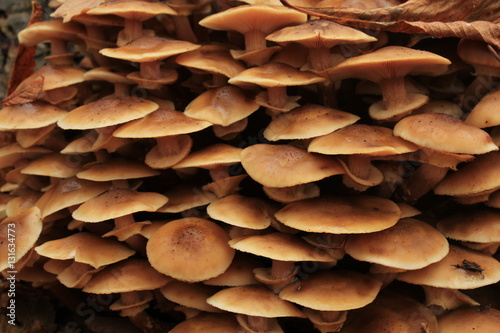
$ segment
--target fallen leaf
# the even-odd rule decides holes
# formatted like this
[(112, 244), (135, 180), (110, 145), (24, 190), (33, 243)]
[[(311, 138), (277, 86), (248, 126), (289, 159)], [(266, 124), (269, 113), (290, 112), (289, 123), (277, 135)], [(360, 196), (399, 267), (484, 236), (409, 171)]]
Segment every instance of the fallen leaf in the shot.
[(36, 100), (43, 88), (44, 78), (40, 75), (33, 79), (23, 81), (19, 85), (16, 90), (7, 96), (1, 103), (2, 106), (8, 106), (32, 102)]
[(63, 18), (63, 22), (69, 22), (73, 17), (78, 15), (83, 14), (92, 8), (96, 7), (100, 5), (107, 0), (67, 0), (52, 13), (51, 16), (57, 18)]
[(357, 8), (331, 7), (324, 7), (318, 8), (297, 6), (290, 3), (286, 0), (279, 0), (286, 6), (310, 15), (360, 29), (379, 30), (412, 34), (425, 34), (436, 37), (454, 37), (484, 41), (500, 51), (500, 1), (492, 0), (410, 0), (400, 5), (396, 6), (365, 10)]
[[(7, 95), (12, 94), (23, 80), (33, 73), (36, 63), (35, 56), (36, 46), (27, 47), (22, 44), (18, 46), (17, 53), (13, 66), (9, 80), (8, 85)], [(42, 21), (42, 13), (43, 11), (41, 6), (37, 1), (32, 1), (32, 10), (31, 17), (27, 25), (30, 25), (34, 23)]]

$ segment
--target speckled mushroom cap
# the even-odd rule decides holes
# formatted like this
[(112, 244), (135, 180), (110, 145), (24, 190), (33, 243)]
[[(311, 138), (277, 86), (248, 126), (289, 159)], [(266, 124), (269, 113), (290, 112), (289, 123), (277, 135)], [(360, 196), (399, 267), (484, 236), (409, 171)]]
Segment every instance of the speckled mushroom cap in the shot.
[(334, 175), (343, 174), (344, 170), (338, 161), (332, 157), (317, 155), (291, 145), (256, 144), (246, 148), (241, 153), (241, 162), (244, 168), (251, 178), (264, 186), (273, 187), (287, 187), (317, 181)]
[(161, 294), (167, 299), (175, 303), (202, 311), (209, 312), (222, 312), (221, 310), (210, 305), (206, 301), (209, 297), (218, 292), (221, 288), (200, 283), (190, 283), (174, 280), (159, 289)]
[(465, 120), (467, 124), (481, 128), (496, 126), (500, 125), (500, 115), (496, 112), (490, 112), (497, 107), (500, 102), (500, 89), (489, 93), (483, 97), (481, 99), (474, 107), (467, 116)]
[(298, 236), (282, 233), (275, 232), (270, 234), (260, 235), (240, 236), (229, 241), (229, 245), (236, 250), (275, 260), (284, 261), (293, 261), (291, 262), (302, 261), (331, 262), (337, 262), (334, 258), (329, 256), (326, 252), (320, 251), (312, 245), (308, 243)]
[(207, 302), (211, 305), (229, 312), (248, 315), (268, 318), (287, 317), (296, 317), (303, 318), (304, 314), (294, 305), (289, 302), (279, 298), (273, 291), (262, 285), (249, 285), (245, 286), (238, 286), (223, 289), (207, 299)]
[[(0, 259), (0, 270), (14, 271), (16, 264), (36, 243), (42, 231), (42, 222), (40, 214), (40, 210), (36, 207), (32, 207), (27, 209), (26, 209), (20, 214), (4, 218), (0, 223), (0, 251), (4, 254)], [(12, 261), (11, 254), (14, 254), (14, 261)]]
[(55, 123), (68, 112), (55, 105), (53, 105), (39, 101), (36, 101), (31, 103), (26, 103), (9, 106), (4, 106), (0, 112), (0, 127), (4, 130), (27, 129), (32, 129), (41, 128)]
[(91, 103), (83, 105), (74, 109), (68, 113), (58, 121), (58, 126), (64, 129), (78, 129), (82, 130), (106, 127), (120, 124), (143, 117), (158, 109), (158, 104), (148, 100), (137, 97), (128, 97), (104, 98)]
[(310, 309), (322, 311), (342, 311), (356, 309), (364, 306), (370, 303), (375, 299), (382, 285), (380, 281), (367, 275), (352, 271), (342, 270), (331, 271), (316, 273), (301, 281), (294, 282), (282, 289), (279, 293), (280, 298), (300, 305)]
[(500, 211), (489, 208), (481, 208), (459, 213), (448, 216), (437, 222), (436, 227), (442, 234), (448, 238), (456, 240), (481, 243), (500, 242)]
[(391, 200), (373, 196), (363, 195), (364, 196), (342, 197), (336, 197), (326, 196), (298, 201), (288, 204), (277, 212), (275, 216), (279, 221), (288, 226), (296, 229), (311, 232), (339, 234), (368, 233), (386, 229), (397, 223), (400, 218), (401, 211), (397, 205)]
[(192, 167), (196, 167), (208, 169), (220, 165), (229, 165), (241, 162), (240, 154), (243, 149), (226, 144), (214, 144), (200, 150), (195, 151), (191, 153), (178, 163), (171, 168), (176, 169)]
[(154, 212), (168, 202), (168, 198), (161, 194), (153, 192), (138, 192), (133, 190), (121, 188), (115, 188), (89, 200), (82, 204), (74, 211), (72, 215), (76, 220), (93, 223), (115, 218), (143, 211)]
[(22, 89), (26, 89), (26, 85), (42, 78), (41, 91), (46, 91), (58, 88), (67, 87), (74, 84), (85, 81), (84, 76), (85, 70), (77, 67), (66, 66), (44, 65), (38, 69), (25, 79), (22, 82), (16, 89), (13, 94), (21, 93)]
[(448, 312), (438, 318), (438, 325), (439, 329), (437, 333), (473, 332), (477, 332), (492, 333), (497, 331), (500, 326), (500, 310), (487, 306), (472, 306), (470, 307), (465, 307), (456, 309)]
[(92, 8), (85, 13), (89, 15), (110, 15), (108, 14), (119, 16), (128, 19), (132, 19), (142, 21), (149, 19), (157, 15), (164, 14), (177, 14), (168, 4), (159, 2), (149, 1), (120, 1), (118, 2), (105, 2), (98, 6)]
[(226, 270), (232, 261), (235, 251), (228, 245), (229, 237), (226, 231), (215, 223), (206, 219), (190, 217), (168, 222), (157, 230), (150, 238), (146, 247), (148, 259), (153, 267), (160, 272), (181, 281), (192, 282), (198, 282), (218, 276)]
[(399, 221), (393, 226), (378, 232), (355, 235), (349, 235), (345, 244), (345, 252), (357, 260), (376, 263), (381, 265), (403, 269), (418, 269), (440, 260), (448, 253), (449, 247), (447, 240), (441, 233), (430, 225), (422, 221), (410, 218), (406, 218)]
[(463, 196), (474, 194), (479, 194), (488, 191), (492, 191), (500, 187), (500, 179), (498, 176), (500, 173), (500, 152), (491, 152), (477, 157), (473, 161), (468, 163), (457, 171), (452, 173), (448, 173), (446, 177), (434, 188), (434, 192), (440, 195)]
[(98, 182), (131, 179), (135, 179), (155, 176), (160, 175), (159, 171), (150, 168), (141, 162), (135, 160), (131, 160), (119, 157), (115, 157), (105, 162), (96, 162), (85, 165), (85, 170), (80, 171), (75, 175), (79, 178)]
[(402, 119), (394, 126), (394, 135), (398, 136), (425, 148), (452, 153), (473, 154), (483, 154), (492, 151), (499, 150), (488, 133), (474, 126), (469, 125), (462, 121), (452, 116), (444, 114), (419, 114), (409, 116)]
[(403, 272), (398, 274), (397, 279), (406, 282), (414, 284), (453, 289), (472, 289), (496, 283), (500, 280), (500, 263), (494, 258), (485, 254), (453, 245), (450, 245), (449, 252), (442, 260), (420, 269)]
[(34, 251), (43, 256), (60, 260), (73, 259), (77, 262), (87, 264), (97, 268), (123, 260), (133, 255), (135, 251), (115, 240), (102, 238), (98, 235), (87, 232), (79, 232), (63, 238), (48, 241), (36, 247)]
[(354, 123), (360, 118), (353, 114), (319, 105), (313, 104), (308, 104), (296, 108), (288, 112), (279, 115), (272, 120), (263, 132), (265, 138), (271, 141), (297, 139), (304, 139), (322, 136)]
[(169, 333), (218, 333), (222, 332), (229, 333), (239, 333), (239, 325), (234, 316), (229, 314), (224, 314), (204, 313), (192, 318), (183, 321), (174, 327)]
[(171, 281), (171, 278), (159, 273), (144, 259), (130, 258), (106, 267), (91, 278), (82, 291), (89, 293), (96, 294), (124, 293), (126, 292), (142, 290), (152, 290), (160, 288)]

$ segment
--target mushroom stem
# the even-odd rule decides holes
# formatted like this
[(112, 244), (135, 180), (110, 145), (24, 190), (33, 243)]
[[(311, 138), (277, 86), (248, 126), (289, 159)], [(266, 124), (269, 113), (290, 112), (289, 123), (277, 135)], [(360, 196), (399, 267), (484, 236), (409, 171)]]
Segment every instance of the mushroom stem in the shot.
[(324, 47), (317, 47), (309, 49), (308, 57), (310, 66), (313, 70), (322, 71), (332, 67), (332, 64), (330, 52), (330, 48)]
[(445, 176), (449, 168), (430, 165), (432, 164), (423, 163), (404, 181), (400, 188), (402, 197), (405, 202), (411, 203), (416, 201), (436, 186)]
[(132, 214), (127, 214), (127, 215), (115, 218), (114, 220), (115, 224), (115, 229), (121, 229), (135, 223), (135, 220)]
[(401, 77), (396, 77), (384, 79), (378, 82), (380, 86), (382, 92), (383, 100), (383, 105), (384, 109), (389, 109), (392, 107), (394, 107), (407, 104), (409, 102), (404, 82), (404, 76), (399, 76)]
[(85, 25), (85, 26), (87, 34), (87, 37), (93, 39), (98, 40), (102, 40), (100, 41), (106, 40), (106, 38), (104, 34), (104, 29), (103, 31), (102, 26), (90, 24)]
[(362, 179), (367, 179), (369, 176), (370, 168), (371, 156), (362, 154), (354, 154), (348, 156), (348, 165), (349, 169), (353, 175)]
[(179, 40), (188, 41), (192, 43), (198, 43), (198, 39), (192, 28), (189, 18), (189, 16), (185, 15), (175, 15), (177, 16), (173, 16), (173, 21), (175, 28), (176, 26), (176, 31), (177, 37)]
[(321, 319), (325, 321), (330, 323), (335, 322), (340, 319), (343, 313), (344, 312), (338, 311), (319, 311)]
[(210, 174), (211, 177), (214, 182), (230, 177), (227, 167), (223, 165), (219, 166), (217, 166), (209, 170)]
[(259, 30), (249, 30), (251, 31), (247, 31), (244, 35), (245, 39), (245, 49), (247, 52), (252, 51), (260, 50), (266, 48), (266, 38), (265, 40), (266, 35), (265, 33)]
[(282, 108), (286, 105), (287, 101), (287, 93), (286, 86), (278, 86), (276, 87), (269, 87), (267, 88), (269, 101), (268, 99), (269, 106), (270, 105), (277, 108)]
[(267, 332), (269, 329), (269, 322), (268, 318), (257, 316), (247, 316), (248, 320), (248, 325), (253, 331), (258, 332)]
[(161, 60), (155, 60), (157, 61), (143, 62), (140, 65), (140, 74), (142, 78), (149, 79), (158, 79), (160, 75), (160, 66)]
[(292, 261), (287, 261), (273, 260), (271, 270), (271, 278), (274, 279), (279, 279), (287, 277), (293, 272), (294, 268), (294, 262)]
[(51, 55), (58, 55), (63, 54), (68, 52), (67, 49), (67, 45), (65, 40), (58, 38), (54, 38), (50, 40), (50, 47)]
[(125, 97), (131, 95), (129, 94), (130, 90), (130, 85), (126, 83), (120, 83), (116, 82), (118, 83), (114, 83), (114, 96), (117, 97)]
[(124, 23), (123, 35), (123, 39), (120, 44), (122, 44), (118, 46), (120, 46), (124, 45), (142, 36), (143, 29), (141, 21), (134, 19), (129, 19), (125, 18)]

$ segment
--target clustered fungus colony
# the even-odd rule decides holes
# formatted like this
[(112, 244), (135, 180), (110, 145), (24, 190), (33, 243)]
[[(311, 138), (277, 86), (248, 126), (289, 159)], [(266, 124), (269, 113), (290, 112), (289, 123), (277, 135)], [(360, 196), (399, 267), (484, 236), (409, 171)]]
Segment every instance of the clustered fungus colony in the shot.
[(69, 0), (57, 3), (53, 19), (29, 25), (19, 35), (20, 43), (27, 46), (50, 42), (51, 55), (13, 92), (21, 95), (30, 85), (41, 87), (32, 101), (4, 106), (0, 112), (0, 171), (1, 256), (0, 270), (7, 271), (7, 225), (15, 223), (17, 282), (51, 290), (57, 286), (92, 297), (105, 294), (114, 297), (105, 315), (125, 317), (142, 332), (469, 332), (491, 332), (500, 330), (498, 247), (500, 243), (500, 90), (497, 90), (500, 64), (483, 42), (453, 39), (425, 39), (408, 48), (408, 36), (380, 31), (364, 32), (323, 19), (316, 19), (282, 5), (277, 1), (237, 3), (205, 0), (156, 2), (142, 0), (81, 2)]

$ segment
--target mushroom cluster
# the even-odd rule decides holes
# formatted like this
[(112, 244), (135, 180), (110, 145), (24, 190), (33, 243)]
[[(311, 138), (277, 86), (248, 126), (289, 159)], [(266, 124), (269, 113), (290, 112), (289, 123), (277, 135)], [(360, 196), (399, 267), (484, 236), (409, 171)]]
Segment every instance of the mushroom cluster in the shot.
[[(19, 34), (19, 42), (27, 47), (48, 42), (51, 50), (44, 63), (21, 83), (9, 98), (0, 111), (0, 270), (6, 278), (15, 271), (17, 283), (45, 289), (59, 303), (77, 294), (92, 299), (105, 294), (111, 301), (99, 310), (107, 317), (124, 317), (129, 325), (143, 332), (245, 332), (249, 333), (340, 332), (455, 332), (464, 325), (479, 332), (490, 332), (500, 329), (500, 151), (498, 63), (480, 42), (448, 38), (446, 55), (433, 52), (440, 40), (423, 40), (409, 48), (409, 35), (366, 32), (302, 14), (273, 1), (170, 0), (97, 1), (55, 0), (52, 20), (31, 24)], [(450, 76), (461, 83), (452, 87), (442, 87)], [(483, 50), (479, 59), (470, 51), (472, 47)], [(489, 81), (487, 94), (477, 85)], [(90, 320), (79, 318), (88, 329)]]

